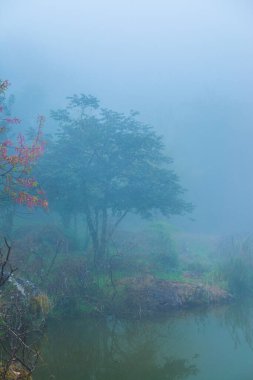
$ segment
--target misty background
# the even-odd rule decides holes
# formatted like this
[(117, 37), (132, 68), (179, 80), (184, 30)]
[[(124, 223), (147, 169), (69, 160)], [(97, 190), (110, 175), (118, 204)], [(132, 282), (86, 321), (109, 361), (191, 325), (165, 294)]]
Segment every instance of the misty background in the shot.
[[(182, 185), (188, 189), (187, 198), (197, 207), (191, 217), (175, 218), (180, 227), (196, 232), (215, 233), (229, 233), (251, 231), (253, 222), (253, 109), (252, 105), (253, 85), (253, 25), (252, 21), (253, 5), (252, 1), (204, 0), (149, 1), (139, 0), (118, 1), (44, 0), (0, 0), (0, 67), (1, 79), (8, 79), (12, 85), (9, 92), (15, 95), (15, 113), (22, 118), (24, 130), (34, 123), (38, 113), (49, 116), (49, 110), (64, 107), (66, 96), (81, 92), (98, 97), (104, 106), (119, 112), (127, 112), (132, 109), (140, 111), (140, 120), (152, 125), (165, 139), (167, 150), (174, 159), (174, 167), (180, 177)], [(56, 127), (48, 117), (47, 131)]]

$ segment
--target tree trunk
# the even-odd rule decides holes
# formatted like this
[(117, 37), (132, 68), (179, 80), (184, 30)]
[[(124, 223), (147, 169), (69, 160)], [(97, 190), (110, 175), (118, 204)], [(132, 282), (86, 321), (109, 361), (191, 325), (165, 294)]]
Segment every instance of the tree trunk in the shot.
[(87, 207), (86, 212), (86, 218), (89, 231), (90, 235), (91, 235), (92, 243), (94, 254), (94, 263), (96, 267), (97, 265), (99, 248), (99, 243), (98, 232), (96, 229), (92, 219), (90, 208)]
[(101, 219), (102, 217), (100, 236), (100, 241), (99, 254), (101, 262), (104, 263), (106, 259), (106, 254), (107, 236), (107, 226), (108, 218), (107, 209), (103, 207)]

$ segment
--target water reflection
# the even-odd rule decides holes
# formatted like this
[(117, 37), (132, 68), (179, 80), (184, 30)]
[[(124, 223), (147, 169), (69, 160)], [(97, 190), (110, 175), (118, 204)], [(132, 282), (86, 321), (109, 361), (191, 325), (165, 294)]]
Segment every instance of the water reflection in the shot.
[(44, 363), (35, 374), (35, 380), (50, 379), (68, 379), (77, 380), (81, 379), (100, 380), (110, 379), (133, 380), (137, 379), (154, 380), (181, 380), (197, 373), (196, 358), (184, 358), (167, 355), (166, 348), (169, 341), (169, 335), (171, 328), (171, 324), (163, 324), (163, 330), (158, 322), (154, 325), (152, 321), (141, 322), (119, 321), (111, 319), (103, 321), (80, 320), (76, 321), (67, 321), (59, 323), (52, 323), (49, 328), (47, 339), (44, 343), (43, 353)]
[(33, 378), (36, 380), (48, 379), (65, 380), (117, 380), (179, 380), (183, 379), (192, 380), (226, 380), (251, 379), (253, 374), (253, 309), (251, 304), (233, 304), (225, 307), (221, 307), (207, 311), (199, 310), (193, 313), (183, 313), (157, 320), (125, 321), (109, 318), (105, 320), (71, 320), (58, 322), (51, 322), (42, 348), (44, 361)]
[(223, 317), (223, 323), (230, 333), (236, 347), (237, 347), (245, 341), (252, 350), (253, 348), (253, 306), (251, 301), (244, 300), (244, 302), (240, 302), (233, 304), (228, 308), (226, 308)]

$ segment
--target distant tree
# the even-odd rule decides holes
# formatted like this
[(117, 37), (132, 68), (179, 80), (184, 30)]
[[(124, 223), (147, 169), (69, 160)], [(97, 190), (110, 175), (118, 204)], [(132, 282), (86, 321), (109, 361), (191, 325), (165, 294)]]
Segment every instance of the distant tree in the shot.
[(128, 116), (99, 107), (99, 102), (95, 97), (83, 95), (68, 98), (69, 102), (66, 109), (52, 112), (52, 117), (59, 123), (59, 129), (56, 137), (49, 146), (49, 152), (44, 158), (44, 166), (41, 170), (41, 179), (46, 189), (52, 207), (63, 215), (65, 219), (70, 219), (71, 215), (78, 213), (85, 215), (93, 247), (95, 263), (102, 263), (106, 255), (106, 249), (113, 233), (121, 221), (125, 218), (128, 213), (134, 213), (144, 217), (151, 216), (156, 210), (166, 216), (191, 211), (191, 205), (183, 200), (182, 196), (184, 192), (174, 171), (170, 169), (171, 159), (164, 152), (164, 147), (161, 137), (157, 135), (151, 127), (139, 122), (136, 118), (136, 113), (132, 112)]
[(0, 81), (0, 201), (1, 215), (3, 212), (3, 207), (8, 206), (10, 201), (30, 207), (39, 206), (47, 208), (47, 201), (44, 197), (43, 193), (39, 186), (37, 181), (32, 176), (32, 169), (38, 158), (43, 153), (44, 145), (42, 137), (42, 129), (44, 121), (43, 117), (38, 117), (38, 127), (36, 135), (31, 144), (27, 146), (23, 135), (14, 131), (15, 137), (10, 140), (10, 131), (15, 127), (21, 123), (20, 119), (11, 116), (5, 101), (5, 93), (9, 86), (8, 81)]

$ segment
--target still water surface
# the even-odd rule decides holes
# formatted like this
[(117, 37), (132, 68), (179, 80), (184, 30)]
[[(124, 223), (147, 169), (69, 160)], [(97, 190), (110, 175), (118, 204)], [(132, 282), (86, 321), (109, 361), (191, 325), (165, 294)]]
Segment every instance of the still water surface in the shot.
[(149, 320), (120, 320), (109, 317), (105, 320), (85, 319), (74, 319), (62, 321), (50, 322), (42, 346), (43, 361), (34, 375), (34, 380), (44, 380), (48, 379), (63, 380), (177, 380), (185, 379), (193, 380), (253, 380), (253, 305), (233, 305), (217, 308), (207, 311), (197, 311), (189, 313), (182, 313)]

